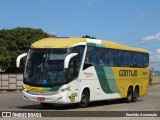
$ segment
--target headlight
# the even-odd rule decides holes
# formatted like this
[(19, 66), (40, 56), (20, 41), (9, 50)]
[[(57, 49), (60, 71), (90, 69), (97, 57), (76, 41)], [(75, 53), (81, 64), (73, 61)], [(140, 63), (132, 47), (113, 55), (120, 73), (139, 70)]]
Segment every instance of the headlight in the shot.
[(53, 92), (56, 94), (66, 91), (70, 89), (70, 87), (65, 87), (67, 88), (61, 88), (63, 89)]
[(70, 87), (65, 88), (61, 89), (62, 92), (66, 91), (70, 89)]
[(22, 87), (22, 91), (28, 92), (26, 91), (28, 90), (24, 87)]

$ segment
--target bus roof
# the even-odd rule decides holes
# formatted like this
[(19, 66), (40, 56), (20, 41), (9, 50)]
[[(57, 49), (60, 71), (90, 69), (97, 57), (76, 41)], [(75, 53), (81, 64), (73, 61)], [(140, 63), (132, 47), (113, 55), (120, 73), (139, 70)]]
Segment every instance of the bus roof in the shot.
[(61, 38), (55, 37), (51, 37), (49, 38), (45, 38), (38, 41), (37, 41), (31, 45), (31, 48), (67, 48), (72, 47), (76, 45), (86, 45), (91, 46), (93, 45), (99, 47), (111, 48), (125, 50), (136, 51), (140, 52), (144, 52), (148, 53), (148, 51), (144, 49), (137, 48), (128, 46), (121, 44), (116, 43), (111, 41), (105, 40), (101, 40), (85, 38), (73, 38), (75, 37), (69, 38)]

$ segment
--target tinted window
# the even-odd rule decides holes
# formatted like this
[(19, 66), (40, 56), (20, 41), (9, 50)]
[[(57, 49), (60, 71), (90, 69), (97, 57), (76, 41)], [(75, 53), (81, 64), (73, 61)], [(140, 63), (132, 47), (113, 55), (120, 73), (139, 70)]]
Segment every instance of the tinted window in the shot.
[(109, 66), (118, 66), (119, 57), (119, 53), (118, 50), (110, 49), (109, 52)]
[(128, 61), (128, 51), (123, 51), (123, 64), (126, 68), (127, 67), (129, 66)]
[(108, 67), (109, 63), (109, 49), (104, 49), (104, 65), (107, 65)]
[(81, 63), (82, 60), (84, 49), (85, 46), (76, 46), (70, 49), (70, 53), (78, 53), (78, 55), (73, 57), (73, 59), (72, 57), (69, 63), (68, 71), (67, 82), (72, 80), (78, 76), (79, 71), (82, 61)]
[(122, 66), (120, 67), (124, 66), (124, 51), (119, 51), (119, 66)]
[(139, 67), (143, 67), (144, 66), (143, 63), (143, 53), (137, 53), (137, 66)]
[(85, 63), (89, 63), (86, 65), (90, 66), (95, 65), (105, 66), (118, 67), (144, 67), (148, 66), (149, 62), (149, 54), (145, 53), (136, 52), (132, 51), (121, 50), (113, 49), (94, 47), (88, 47), (86, 56)]
[(87, 50), (85, 61), (87, 63), (91, 63), (89, 64), (96, 65), (97, 63), (98, 58), (97, 54), (96, 47), (91, 47), (89, 46)]
[(135, 52), (130, 52), (130, 67), (136, 67), (137, 65), (137, 53)]
[(142, 56), (143, 58), (143, 67), (147, 67), (149, 64), (149, 54), (145, 53), (144, 52)]
[(97, 48), (98, 54), (97, 53), (98, 59), (98, 65), (104, 65), (105, 59), (105, 53), (106, 55), (105, 50), (104, 48)]
[(84, 48), (86, 46), (76, 46), (70, 49), (70, 53), (78, 53), (78, 58), (81, 63), (81, 61), (83, 56)]

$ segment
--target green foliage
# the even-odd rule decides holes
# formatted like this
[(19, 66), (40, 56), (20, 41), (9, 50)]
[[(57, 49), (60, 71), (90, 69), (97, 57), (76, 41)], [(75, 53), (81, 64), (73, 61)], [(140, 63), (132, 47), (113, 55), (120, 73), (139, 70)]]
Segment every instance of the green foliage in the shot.
[(96, 39), (95, 37), (92, 37), (88, 35), (85, 35), (81, 37), (83, 38), (87, 38)]
[[(3, 69), (9, 70), (14, 68), (16, 63), (16, 60), (17, 56), (28, 51), (29, 48), (32, 43), (40, 39), (48, 37), (50, 37), (52, 36), (44, 32), (40, 29), (24, 28), (13, 28), (15, 29), (5, 30), (7, 29), (0, 30), (0, 68)], [(23, 71), (25, 62), (20, 62), (22, 63), (21, 68)]]
[[(33, 43), (38, 40), (48, 37), (56, 37), (55, 35), (51, 35), (46, 33), (42, 31), (42, 29), (24, 28), (17, 27), (19, 28), (9, 29), (4, 29), (0, 30), (0, 69), (5, 69), (7, 73), (8, 72), (16, 72), (17, 69), (15, 69), (16, 64), (16, 60), (17, 56), (23, 53), (26, 53), (30, 47), (32, 43)], [(23, 72), (25, 64), (25, 59), (23, 58), (21, 62), (20, 68), (21, 69), (17, 70)], [(96, 39), (95, 37), (92, 37), (88, 35), (85, 35), (81, 37), (83, 38), (87, 38)]]

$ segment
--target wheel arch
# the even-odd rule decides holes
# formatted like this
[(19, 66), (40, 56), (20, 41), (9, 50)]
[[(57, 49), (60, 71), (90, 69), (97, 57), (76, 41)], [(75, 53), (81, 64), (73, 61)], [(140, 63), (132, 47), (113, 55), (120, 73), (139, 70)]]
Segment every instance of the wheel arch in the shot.
[(134, 90), (137, 88), (139, 92), (140, 88), (139, 85), (135, 85)]
[(90, 87), (89, 86), (85, 86), (80, 90), (79, 95), (79, 100), (78, 100), (80, 103), (82, 93), (86, 90), (89, 92), (89, 98), (90, 100), (91, 90), (90, 92)]

